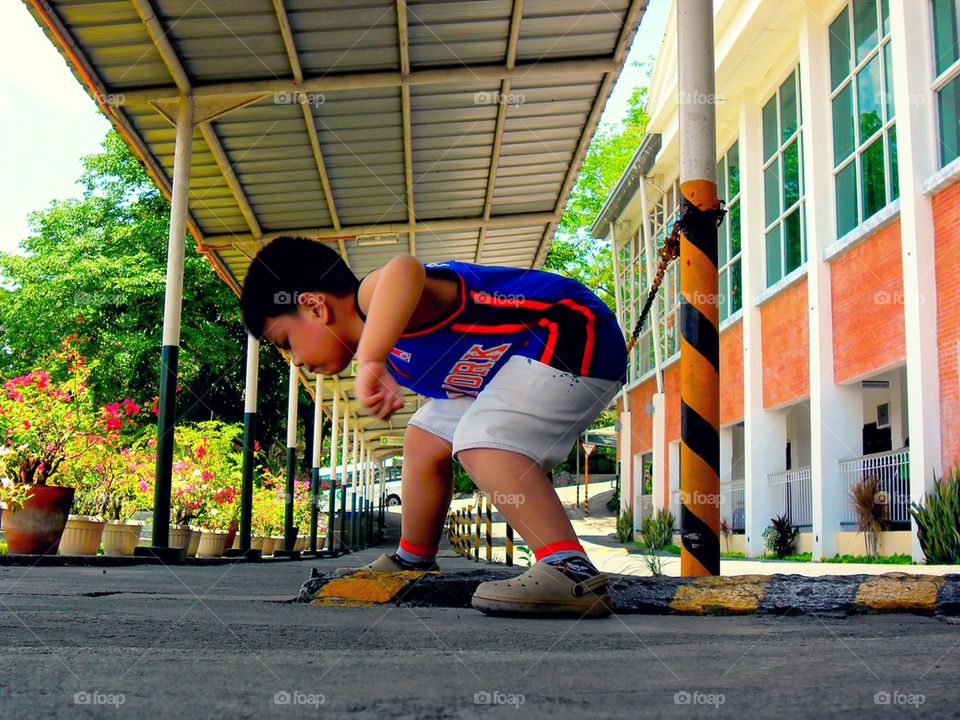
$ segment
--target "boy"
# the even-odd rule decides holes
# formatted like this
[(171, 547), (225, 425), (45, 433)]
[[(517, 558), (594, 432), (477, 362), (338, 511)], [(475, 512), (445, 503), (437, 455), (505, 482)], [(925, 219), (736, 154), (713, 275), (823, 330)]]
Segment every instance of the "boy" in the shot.
[(409, 420), (403, 447), (401, 539), (396, 553), (382, 556), (363, 569), (375, 571), (438, 570), (435, 558), (452, 495), (452, 458), (456, 458), (535, 553), (536, 564), (513, 580), (481, 583), (472, 599), (472, 606), (488, 614), (606, 616), (611, 612), (607, 580), (589, 561), (545, 472), (564, 459), (579, 435), (612, 400), (625, 379), (626, 353), (623, 335), (612, 313), (592, 292), (578, 282), (552, 273), (449, 261), (424, 265), (411, 256), (397, 256), (359, 282), (337, 253), (325, 245), (302, 238), (278, 237), (253, 260), (243, 287), (241, 306), (248, 331), (290, 352), (294, 364), (325, 375), (336, 375), (357, 357), (356, 396), (371, 414), (385, 419), (404, 405), (400, 384), (430, 398)]

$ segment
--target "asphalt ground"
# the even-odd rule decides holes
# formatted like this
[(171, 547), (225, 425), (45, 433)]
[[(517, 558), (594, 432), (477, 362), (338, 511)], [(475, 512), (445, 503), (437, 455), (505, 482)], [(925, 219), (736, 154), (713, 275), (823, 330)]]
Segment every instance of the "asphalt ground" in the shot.
[[(366, 562), (383, 550), (372, 548), (337, 559), (209, 566), (59, 567), (0, 567), (0, 718), (120, 717), (163, 718), (359, 717), (396, 718), (548, 717), (552, 718), (770, 718), (957, 717), (960, 713), (960, 627), (953, 618), (903, 614), (744, 615), (738, 616), (621, 615), (593, 621), (490, 618), (467, 608), (336, 607), (291, 603), (315, 566), (321, 573)], [(479, 566), (445, 552), (440, 564), (450, 572)]]

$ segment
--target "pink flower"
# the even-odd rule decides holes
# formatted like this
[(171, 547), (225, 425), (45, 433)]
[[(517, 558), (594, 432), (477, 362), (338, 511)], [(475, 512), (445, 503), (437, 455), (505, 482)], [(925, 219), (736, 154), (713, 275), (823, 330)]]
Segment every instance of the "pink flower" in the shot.
[(140, 407), (132, 401), (128, 399), (123, 399), (123, 405), (126, 415), (136, 414), (140, 412)]
[(203, 458), (207, 452), (205, 446), (201, 445), (196, 448), (196, 458), (198, 461), (203, 459)]
[(259, 442), (260, 441), (255, 440), (254, 444), (254, 448), (253, 448), (255, 452), (259, 452), (261, 450), (261, 446)]
[(31, 426), (29, 421), (27, 420), (23, 420), (22, 422), (25, 429), (28, 430), (29, 430)]
[(213, 473), (212, 473), (208, 471), (204, 471), (202, 474), (202, 478), (204, 481), (208, 481), (213, 479), (214, 477)]
[(141, 491), (142, 492), (146, 493), (149, 489), (149, 484), (146, 480), (142, 479), (139, 482), (139, 487)]

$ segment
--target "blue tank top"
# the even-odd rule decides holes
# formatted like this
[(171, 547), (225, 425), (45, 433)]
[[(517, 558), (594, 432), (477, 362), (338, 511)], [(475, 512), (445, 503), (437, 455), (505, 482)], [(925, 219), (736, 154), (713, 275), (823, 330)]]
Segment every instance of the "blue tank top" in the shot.
[(459, 285), (458, 305), (448, 314), (424, 327), (410, 329), (400, 337), (388, 357), (388, 366), (398, 383), (423, 395), (437, 398), (477, 395), (513, 355), (531, 358), (575, 375), (623, 382), (626, 374), (626, 351), (624, 337), (613, 313), (595, 294), (576, 280), (544, 271), (474, 264), (452, 261), (425, 264), (429, 276), (453, 278)]

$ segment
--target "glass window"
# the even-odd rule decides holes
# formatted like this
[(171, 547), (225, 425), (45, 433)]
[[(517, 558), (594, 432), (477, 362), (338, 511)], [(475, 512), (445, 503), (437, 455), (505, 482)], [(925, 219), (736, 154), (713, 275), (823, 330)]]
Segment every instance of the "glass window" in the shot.
[[(799, 74), (795, 69), (780, 86), (775, 94), (763, 108), (763, 129), (765, 162), (763, 170), (764, 186), (765, 252), (766, 286), (770, 286), (805, 262), (804, 200), (802, 118), (800, 111)], [(768, 141), (775, 144), (771, 147), (767, 146)]]
[(934, 85), (937, 95), (939, 130), (940, 166), (944, 166), (960, 156), (960, 85), (957, 80), (960, 75), (960, 14), (960, 0), (931, 0), (935, 58), (935, 72), (938, 77)]
[(889, 2), (874, 0), (847, 0), (847, 4), (831, 24), (829, 37), (831, 64), (834, 176), (836, 208), (836, 226), (838, 238), (849, 232), (899, 196), (899, 185), (894, 170), (897, 166), (891, 48), (889, 27)]
[(719, 192), (726, 202), (727, 215), (718, 230), (719, 306), (719, 318), (721, 322), (742, 308), (742, 297), (740, 284), (741, 244), (739, 180), (739, 159), (738, 142), (734, 142), (730, 149), (725, 153), (718, 164), (717, 173), (718, 188), (724, 188)]

